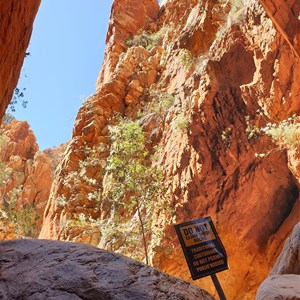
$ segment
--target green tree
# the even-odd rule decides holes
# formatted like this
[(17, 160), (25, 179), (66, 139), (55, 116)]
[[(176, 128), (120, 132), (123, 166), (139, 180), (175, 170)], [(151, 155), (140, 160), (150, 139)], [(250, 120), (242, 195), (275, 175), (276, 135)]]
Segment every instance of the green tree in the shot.
[(8, 236), (11, 234), (15, 234), (18, 238), (23, 237), (30, 237), (38, 235), (38, 229), (37, 224), (39, 217), (37, 213), (34, 205), (27, 203), (22, 205), (22, 207), (17, 208), (17, 197), (23, 187), (21, 186), (16, 187), (3, 197), (3, 208), (0, 208), (0, 222), (1, 226), (0, 231), (4, 236)]
[(120, 118), (117, 125), (109, 127), (111, 138), (111, 147), (106, 169), (107, 173), (106, 179), (109, 191), (105, 193), (112, 201), (112, 207), (115, 221), (119, 223), (126, 222), (129, 216), (137, 215), (138, 219), (140, 236), (142, 241), (146, 263), (149, 264), (149, 254), (148, 250), (149, 244), (148, 240), (151, 235), (151, 215), (155, 203), (159, 197), (162, 189), (162, 173), (161, 169), (153, 164), (153, 157), (145, 147), (145, 138), (141, 126), (135, 122), (125, 118)]

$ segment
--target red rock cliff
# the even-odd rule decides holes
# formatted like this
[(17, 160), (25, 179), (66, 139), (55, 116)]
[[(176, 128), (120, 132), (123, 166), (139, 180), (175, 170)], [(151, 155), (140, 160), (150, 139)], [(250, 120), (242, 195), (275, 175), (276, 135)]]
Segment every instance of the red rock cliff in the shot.
[(48, 149), (42, 152), (38, 151), (38, 147), (35, 136), (26, 121), (19, 121), (13, 120), (10, 124), (4, 123), (1, 126), (0, 139), (1, 143), (0, 150), (0, 195), (1, 199), (0, 206), (1, 211), (0, 220), (0, 233), (1, 239), (8, 239), (27, 236), (32, 237), (36, 237), (40, 230), (44, 211), (49, 195), (55, 169), (56, 169), (65, 146), (62, 145), (52, 150)]
[[(97, 222), (106, 222), (110, 213), (102, 202), (103, 176), (107, 157), (109, 153), (109, 141), (107, 125), (111, 124), (114, 114), (118, 113), (131, 118), (139, 118), (138, 110), (144, 112), (144, 118), (140, 120), (152, 146), (158, 145), (157, 155), (164, 172), (164, 184), (175, 211), (171, 219), (160, 215), (157, 222), (163, 227), (165, 236), (152, 251), (153, 265), (167, 272), (191, 281), (187, 267), (174, 231), (173, 224), (205, 216), (211, 216), (228, 253), (230, 270), (220, 273), (219, 277), (228, 299), (253, 299), (256, 289), (268, 273), (282, 246), (284, 241), (299, 218), (299, 144), (279, 144), (261, 131), (268, 123), (278, 124), (289, 117), (299, 139), (300, 88), (299, 31), (299, 5), (297, 1), (237, 1), (164, 1), (159, 10), (156, 1), (114, 0), (107, 38), (107, 47), (104, 61), (97, 83), (97, 92), (83, 104), (77, 117), (72, 138), (51, 190), (40, 237), (56, 239), (87, 242), (94, 245), (109, 246)], [(166, 98), (173, 99), (164, 109), (149, 112), (149, 102), (157, 100), (161, 102)], [(142, 35), (145, 29), (150, 40), (128, 43), (128, 38)], [(214, 292), (210, 279), (201, 279), (196, 283)], [(129, 249), (116, 246), (116, 250), (129, 254)], [(171, 246), (173, 251), (160, 251)]]
[(1, 99), (0, 104), (0, 117), (2, 117), (12, 97), (15, 86), (16, 87), (23, 62), (25, 56), (25, 52), (28, 46), (31, 35), (33, 23), (40, 4), (41, 0), (28, 0), (24, 1), (18, 0), (3, 0), (0, 4), (0, 17), (1, 21), (0, 28), (0, 96)]

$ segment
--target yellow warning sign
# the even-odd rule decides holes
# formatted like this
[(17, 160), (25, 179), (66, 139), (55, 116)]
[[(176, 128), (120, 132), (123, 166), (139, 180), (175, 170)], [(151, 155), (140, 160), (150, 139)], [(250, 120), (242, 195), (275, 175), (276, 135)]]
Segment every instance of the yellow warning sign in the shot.
[(206, 221), (202, 221), (196, 222), (192, 224), (181, 227), (180, 226), (180, 231), (181, 235), (186, 247), (188, 247), (192, 246), (216, 239), (215, 235), (210, 225), (209, 221), (204, 220)]
[(212, 221), (210, 217), (207, 217), (196, 220), (190, 221), (175, 225), (175, 229), (178, 236), (193, 279), (194, 280), (228, 269), (227, 257), (225, 249), (219, 237)]

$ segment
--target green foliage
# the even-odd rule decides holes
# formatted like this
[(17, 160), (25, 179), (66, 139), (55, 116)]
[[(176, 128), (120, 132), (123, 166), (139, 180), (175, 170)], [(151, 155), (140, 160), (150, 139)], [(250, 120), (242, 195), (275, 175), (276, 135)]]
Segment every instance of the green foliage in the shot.
[(126, 41), (126, 43), (127, 47), (140, 46), (141, 46), (149, 50), (153, 47), (161, 43), (168, 29), (168, 27), (166, 26), (162, 26), (157, 32), (153, 33), (147, 32), (148, 31), (143, 31), (138, 35), (136, 35)]
[(190, 123), (188, 117), (181, 114), (177, 118), (173, 120), (171, 124), (171, 128), (174, 130), (179, 130), (183, 132), (186, 132), (189, 127)]
[(264, 133), (271, 137), (272, 139), (279, 147), (281, 149), (299, 148), (300, 146), (300, 118), (295, 115), (294, 116), (275, 124), (269, 123), (265, 127), (261, 129)]
[(62, 208), (66, 207), (67, 203), (66, 197), (63, 195), (61, 195), (57, 197), (56, 200), (57, 205)]
[(149, 111), (155, 112), (160, 114), (164, 114), (174, 103), (175, 99), (173, 95), (157, 90), (152, 90), (151, 89), (150, 96), (152, 99), (151, 104), (149, 108)]
[(12, 169), (8, 167), (6, 167), (6, 165), (2, 162), (0, 160), (0, 186), (1, 186), (6, 183), (6, 181), (10, 178), (12, 173)]
[[(108, 189), (105, 193), (107, 197), (112, 199), (112, 210), (114, 214), (114, 220), (119, 224), (128, 222), (129, 217), (136, 215), (139, 226), (139, 233), (140, 241), (135, 244), (142, 242), (144, 249), (144, 254), (147, 264), (149, 263), (148, 250), (148, 241), (151, 234), (150, 228), (151, 220), (151, 213), (153, 213), (154, 204), (160, 195), (162, 188), (162, 170), (156, 166), (151, 165), (152, 158), (145, 146), (145, 141), (141, 126), (135, 122), (128, 119), (119, 118), (117, 126), (110, 126), (109, 129), (111, 136), (111, 149), (106, 168)], [(126, 239), (136, 240), (136, 232), (132, 230), (126, 233)]]
[(37, 221), (40, 219), (36, 212), (34, 205), (30, 204), (24, 204), (23, 207), (17, 209), (17, 204), (16, 202), (17, 196), (20, 192), (22, 187), (15, 188), (11, 191), (9, 195), (5, 196), (4, 204), (2, 209), (0, 209), (0, 220), (2, 227), (1, 232), (7, 235), (14, 233), (18, 237), (26, 237), (35, 236), (37, 233)]
[(151, 99), (148, 105), (146, 105), (144, 109), (138, 113), (139, 117), (141, 117), (149, 113), (156, 113), (162, 116), (164, 116), (166, 113), (174, 103), (175, 99), (174, 96), (168, 93), (155, 89), (150, 89), (149, 92), (149, 98)]
[[(253, 138), (257, 138), (262, 135), (265, 134), (269, 136), (277, 146), (276, 148), (270, 150), (266, 153), (255, 153), (255, 156), (262, 158), (274, 151), (283, 150), (296, 149), (300, 150), (300, 117), (294, 114), (294, 115), (286, 120), (281, 121), (272, 123), (268, 122), (265, 127), (259, 127), (255, 125), (252, 125), (248, 116), (246, 118), (246, 125), (247, 123), (246, 132), (249, 139)], [(260, 110), (258, 110), (259, 115), (265, 118), (264, 113)]]
[(9, 107), (12, 112), (15, 112), (16, 110), (16, 106), (19, 101), (22, 100), (22, 105), (25, 109), (27, 107), (28, 101), (24, 99), (25, 95), (26, 88), (23, 88), (21, 89), (17, 87), (18, 88), (15, 88), (13, 96), (9, 104)]
[[(11, 176), (13, 170), (5, 165), (6, 164), (1, 161), (0, 162), (0, 187), (4, 185), (6, 182)], [(4, 151), (8, 141), (8, 139), (6, 135), (2, 133), (1, 135), (0, 133), (0, 153), (2, 153)]]
[(181, 49), (179, 56), (179, 58), (178, 58), (184, 68), (184, 69), (188, 71), (192, 67), (196, 60), (193, 56), (191, 52), (187, 49)]
[[(64, 185), (69, 188), (72, 194), (76, 193), (75, 191), (78, 186), (84, 185), (87, 192), (86, 197), (89, 200), (95, 202), (99, 202), (101, 198), (101, 183), (95, 179), (97, 172), (101, 171), (102, 167), (102, 163), (98, 153), (102, 153), (103, 151), (100, 146), (95, 146), (92, 148), (86, 146), (81, 150), (77, 151), (83, 151), (85, 158), (79, 161), (78, 165), (78, 169), (76, 171), (72, 171), (67, 174), (64, 179)], [(58, 202), (57, 202), (61, 207), (65, 207), (67, 203), (65, 198), (61, 198), (65, 196), (61, 196), (57, 198)], [(95, 168), (97, 171), (95, 172)]]
[(104, 225), (102, 223), (100, 226), (102, 235), (105, 239), (105, 246), (108, 250), (112, 251), (116, 251), (121, 248), (126, 249), (126, 251), (124, 254), (132, 255), (136, 260), (143, 261), (145, 255), (143, 247), (141, 247), (141, 234), (140, 229), (137, 222), (133, 222), (130, 220), (126, 221), (122, 219), (122, 222), (110, 222)]
[(3, 133), (1, 133), (0, 136), (0, 151), (2, 151), (5, 147), (7, 144), (8, 140), (7, 136)]
[(222, 133), (221, 138), (226, 147), (230, 147), (231, 141), (232, 132), (232, 128), (231, 127), (227, 127), (226, 129), (222, 131)]
[(258, 138), (259, 137), (261, 133), (261, 129), (257, 126), (252, 123), (250, 119), (250, 116), (246, 116), (245, 119), (247, 127), (246, 128), (246, 133), (249, 140)]

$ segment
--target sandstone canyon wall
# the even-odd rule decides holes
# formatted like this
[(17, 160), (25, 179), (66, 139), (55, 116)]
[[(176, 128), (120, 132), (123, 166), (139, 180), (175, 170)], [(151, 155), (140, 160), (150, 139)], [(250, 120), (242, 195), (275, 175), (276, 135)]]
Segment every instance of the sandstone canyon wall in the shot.
[[(258, 286), (268, 274), (286, 238), (299, 219), (299, 144), (278, 143), (262, 132), (268, 123), (278, 124), (291, 117), (287, 124), (298, 124), (300, 107), (299, 13), (300, 7), (298, 1), (268, 0), (227, 1), (193, 0), (164, 1), (161, 7), (154, 1), (114, 0), (107, 37), (107, 45), (104, 61), (97, 83), (96, 93), (83, 104), (77, 116), (72, 138), (54, 179), (40, 237), (72, 241), (79, 241), (108, 247), (111, 242), (106, 240), (101, 225), (109, 220), (111, 214), (103, 200), (105, 167), (109, 151), (109, 136), (108, 125), (113, 124), (115, 113), (137, 120), (143, 126), (149, 148), (156, 151), (157, 160), (165, 172), (163, 182), (174, 211), (171, 217), (157, 213), (156, 225), (163, 228), (164, 233), (152, 247), (152, 264), (162, 270), (187, 280), (191, 279), (173, 227), (174, 223), (211, 215), (228, 254), (230, 270), (220, 273), (219, 277), (228, 299), (253, 299)], [(209, 278), (195, 282), (210, 291), (215, 292)], [(116, 240), (113, 250), (128, 254), (129, 250)], [(155, 100), (159, 108), (153, 109)], [(172, 251), (162, 251), (170, 247)]]
[(21, 237), (37, 237), (41, 227), (45, 207), (49, 196), (54, 174), (57, 166), (60, 160), (66, 145), (61, 145), (53, 149), (47, 149), (42, 152), (38, 151), (38, 147), (34, 134), (26, 121), (20, 121), (12, 120), (11, 124), (3, 122), (0, 131), (0, 176), (1, 180), (0, 185), (0, 192), (1, 200), (0, 207), (1, 211), (0, 222), (0, 240)]
[(13, 93), (18, 81), (26, 50), (28, 46), (32, 31), (33, 23), (40, 4), (41, 0), (28, 0), (24, 1), (18, 0), (3, 0), (0, 4), (0, 17), (1, 21), (0, 28), (0, 88), (0, 116), (2, 117), (12, 97)]

